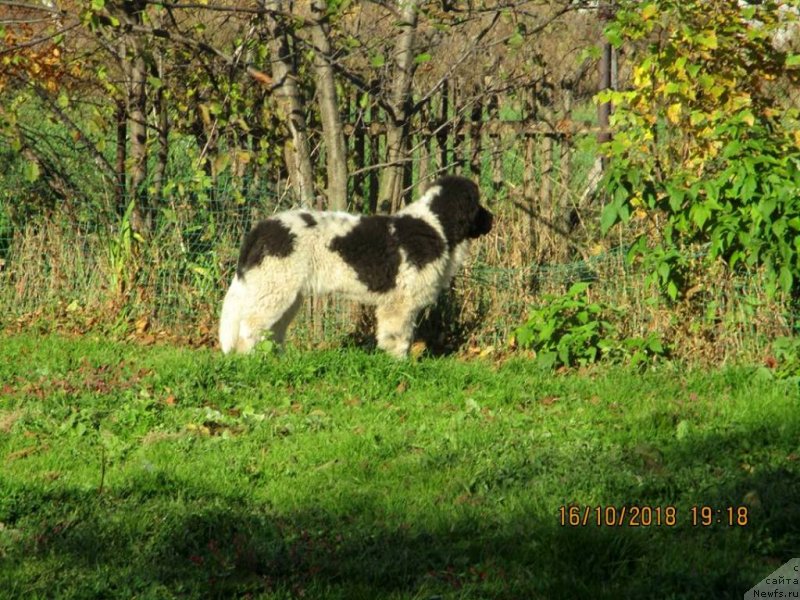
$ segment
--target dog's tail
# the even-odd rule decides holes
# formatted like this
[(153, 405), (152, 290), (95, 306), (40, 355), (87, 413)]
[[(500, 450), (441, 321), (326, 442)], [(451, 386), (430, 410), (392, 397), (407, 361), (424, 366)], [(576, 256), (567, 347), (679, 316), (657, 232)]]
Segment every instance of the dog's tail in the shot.
[(246, 289), (243, 281), (236, 274), (225, 296), (222, 308), (219, 331), (219, 338), (222, 351), (226, 354), (236, 349), (239, 339), (241, 314), (243, 305), (246, 295)]

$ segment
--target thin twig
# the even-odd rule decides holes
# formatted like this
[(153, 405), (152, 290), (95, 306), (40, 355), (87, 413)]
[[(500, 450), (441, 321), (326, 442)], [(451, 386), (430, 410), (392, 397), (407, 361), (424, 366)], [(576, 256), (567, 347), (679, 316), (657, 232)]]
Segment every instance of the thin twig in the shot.
[(52, 14), (62, 15), (66, 12), (57, 8), (45, 5), (46, 4), (34, 4), (12, 0), (0, 0), (0, 6), (6, 6), (25, 9), (35, 11), (48, 12)]

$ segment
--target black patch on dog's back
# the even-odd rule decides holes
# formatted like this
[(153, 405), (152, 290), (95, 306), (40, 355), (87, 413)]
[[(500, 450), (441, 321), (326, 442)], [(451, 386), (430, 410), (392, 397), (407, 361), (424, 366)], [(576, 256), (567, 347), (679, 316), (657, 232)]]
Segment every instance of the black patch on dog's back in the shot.
[(286, 225), (277, 219), (268, 219), (259, 223), (246, 235), (241, 248), (237, 268), (237, 277), (242, 278), (247, 271), (259, 265), (266, 255), (280, 258), (284, 258), (293, 254), (296, 236)]
[(460, 176), (444, 176), (432, 184), (440, 187), (440, 192), (431, 202), (430, 208), (441, 224), (450, 248), (469, 238), (474, 238), (487, 233), (491, 229), (492, 215), (487, 210), (480, 206), (478, 186), (472, 181)]
[(300, 218), (304, 221), (307, 227), (311, 228), (317, 225), (317, 221), (311, 214), (304, 212), (299, 213)]
[(441, 257), (445, 249), (445, 244), (440, 234), (428, 223), (421, 219), (409, 216), (401, 216), (394, 219), (395, 230), (399, 245), (404, 249), (410, 263), (419, 269)]
[(395, 286), (401, 260), (400, 247), (404, 250), (410, 263), (419, 269), (441, 257), (445, 249), (445, 243), (441, 236), (432, 226), (421, 219), (405, 215), (397, 217), (379, 216), (363, 217), (349, 233), (332, 239), (329, 248), (340, 255), (346, 263), (355, 270), (358, 278), (371, 292), (384, 293), (392, 290)]
[(392, 219), (386, 216), (362, 217), (358, 224), (347, 234), (334, 238), (328, 247), (340, 255), (345, 262), (355, 270), (358, 278), (371, 292), (382, 293), (387, 292), (394, 288), (399, 267), (400, 257), (397, 241), (390, 234), (389, 226)]

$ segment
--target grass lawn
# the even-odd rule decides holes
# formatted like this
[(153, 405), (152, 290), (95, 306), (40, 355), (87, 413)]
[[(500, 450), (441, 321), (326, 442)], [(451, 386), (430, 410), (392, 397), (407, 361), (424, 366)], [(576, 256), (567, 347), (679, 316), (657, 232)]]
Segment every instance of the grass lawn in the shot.
[(224, 357), (212, 351), (118, 344), (96, 338), (0, 336), (0, 598), (460, 598), (737, 598), (789, 558), (800, 556), (800, 393), (797, 382), (777, 382), (757, 369), (742, 367), (711, 371), (666, 364), (646, 373), (609, 367), (563, 375), (541, 372), (525, 360), (463, 362), (450, 358), (401, 363), (359, 350), (288, 352), (281, 356)]

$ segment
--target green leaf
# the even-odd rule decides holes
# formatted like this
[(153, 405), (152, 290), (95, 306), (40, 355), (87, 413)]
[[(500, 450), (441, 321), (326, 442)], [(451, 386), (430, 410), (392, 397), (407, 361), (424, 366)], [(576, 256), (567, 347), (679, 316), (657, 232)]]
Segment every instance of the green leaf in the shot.
[(517, 30), (510, 36), (507, 43), (513, 48), (517, 48), (521, 46), (524, 42), (524, 38), (521, 33)]
[(703, 32), (698, 34), (697, 34), (695, 38), (698, 43), (706, 48), (711, 49), (718, 49), (718, 41), (717, 36), (715, 31), (711, 30), (707, 30)]
[(517, 329), (515, 333), (515, 337), (518, 344), (522, 347), (529, 347), (534, 339), (534, 335), (530, 327), (524, 326)]
[(658, 265), (657, 270), (656, 270), (662, 281), (662, 282), (666, 282), (669, 278), (670, 273), (671, 269), (669, 263), (663, 262)]
[(552, 321), (543, 325), (539, 332), (539, 336), (538, 337), (540, 342), (545, 342), (550, 341), (552, 337), (555, 330), (556, 325)]
[(702, 229), (711, 214), (710, 208), (704, 204), (701, 203), (692, 205), (690, 212), (690, 217), (698, 229)]
[(576, 282), (571, 286), (566, 295), (569, 297), (574, 297), (579, 295), (585, 292), (589, 288), (590, 284), (587, 282)]
[(549, 369), (555, 366), (556, 362), (558, 356), (556, 352), (549, 351), (547, 352), (539, 353), (536, 357), (536, 362), (540, 367), (545, 369)]
[(618, 209), (616, 203), (613, 202), (604, 207), (601, 216), (601, 234), (605, 235), (612, 226), (617, 222), (618, 216)]
[(604, 34), (606, 38), (614, 47), (619, 48), (623, 43), (623, 36), (621, 32), (620, 25), (614, 22), (605, 27)]
[(103, 9), (105, 5), (105, 0), (92, 0), (91, 3), (91, 10), (97, 12), (103, 10)]
[(758, 183), (755, 174), (749, 173), (744, 180), (740, 192), (740, 198), (746, 202), (752, 199)]
[(668, 186), (667, 191), (669, 198), (669, 205), (671, 210), (676, 213), (681, 211), (683, 203), (685, 198), (686, 192), (684, 189), (678, 187)]
[(40, 169), (38, 163), (34, 161), (29, 161), (24, 164), (23, 171), (24, 177), (27, 182), (32, 183), (36, 181), (40, 176)]
[(785, 61), (785, 66), (790, 67), (795, 67), (800, 66), (800, 54), (787, 54)]
[(723, 158), (730, 158), (735, 155), (739, 154), (742, 148), (741, 141), (735, 140), (726, 145), (722, 153)]
[(768, 220), (774, 211), (777, 205), (776, 199), (768, 197), (762, 199), (759, 203), (757, 207), (759, 212), (764, 219)]
[(566, 344), (562, 344), (558, 349), (558, 357), (563, 365), (569, 365), (570, 361), (570, 347)]
[(678, 291), (677, 286), (674, 281), (670, 281), (667, 285), (667, 293), (670, 299), (674, 301), (677, 299)]
[(376, 68), (384, 67), (385, 63), (385, 58), (382, 54), (378, 54), (372, 56), (370, 61), (372, 66)]
[(62, 92), (59, 96), (56, 102), (57, 106), (63, 109), (68, 108), (70, 101), (69, 97), (66, 93)]
[(415, 56), (414, 61), (417, 64), (428, 62), (432, 59), (431, 54), (427, 52), (422, 53)]
[(781, 288), (783, 292), (788, 294), (791, 291), (794, 278), (792, 273), (788, 266), (785, 265), (781, 267), (779, 277), (779, 283)]
[(582, 64), (588, 59), (597, 60), (601, 58), (602, 52), (601, 47), (594, 45), (588, 47), (583, 49), (579, 54), (577, 61), (578, 64)]

